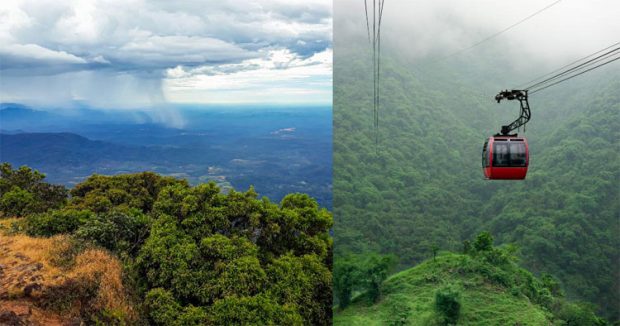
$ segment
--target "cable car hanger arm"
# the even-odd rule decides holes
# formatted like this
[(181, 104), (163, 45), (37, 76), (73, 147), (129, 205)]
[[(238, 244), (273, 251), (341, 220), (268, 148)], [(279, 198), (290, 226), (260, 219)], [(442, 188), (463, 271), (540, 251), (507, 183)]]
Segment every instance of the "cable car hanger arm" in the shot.
[(502, 126), (500, 135), (508, 136), (510, 132), (519, 128), (527, 123), (531, 119), (531, 114), (528, 99), (528, 90), (504, 90), (495, 96), (495, 100), (499, 103), (503, 100), (518, 100), (520, 103), (520, 116), (510, 124)]

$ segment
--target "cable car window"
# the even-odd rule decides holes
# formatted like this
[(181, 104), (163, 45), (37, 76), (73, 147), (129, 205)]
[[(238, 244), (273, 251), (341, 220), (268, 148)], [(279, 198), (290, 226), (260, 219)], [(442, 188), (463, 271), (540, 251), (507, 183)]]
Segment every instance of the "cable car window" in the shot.
[(495, 142), (493, 148), (493, 167), (523, 167), (527, 166), (526, 155), (526, 148), (524, 143), (512, 142), (499, 143)]
[(482, 157), (482, 165), (483, 167), (487, 167), (489, 166), (489, 162), (488, 145), (488, 141), (486, 141), (483, 146)]
[(521, 143), (511, 143), (510, 146), (510, 166), (518, 166), (522, 167), (526, 166), (526, 149), (525, 144)]
[(493, 166), (498, 167), (509, 167), (510, 165), (509, 146), (508, 142), (502, 143), (495, 142), (493, 148)]
[(525, 154), (525, 144), (515, 143), (517, 144), (514, 143), (510, 144), (510, 166), (525, 166), (527, 162), (526, 163)]

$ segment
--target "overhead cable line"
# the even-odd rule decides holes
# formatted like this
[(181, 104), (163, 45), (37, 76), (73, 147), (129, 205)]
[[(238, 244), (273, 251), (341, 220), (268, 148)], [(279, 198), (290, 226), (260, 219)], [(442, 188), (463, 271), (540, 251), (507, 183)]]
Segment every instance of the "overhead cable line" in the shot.
[(379, 125), (379, 117), (380, 97), (379, 93), (380, 85), (380, 34), (384, 4), (385, 0), (373, 0), (372, 7), (372, 38), (370, 38), (370, 21), (368, 13), (368, 7), (367, 0), (364, 1), (367, 29), (369, 36), (369, 41), (372, 46), (373, 85), (373, 126), (375, 130), (375, 145), (378, 152), (379, 133), (378, 129)]
[[(515, 88), (525, 91), (529, 91), (529, 94), (533, 94), (547, 88), (558, 84), (615, 61), (620, 59), (620, 41), (595, 52), (545, 74)], [(534, 83), (528, 86), (522, 86), (530, 83)]]
[(377, 97), (376, 95), (377, 107), (376, 120), (375, 127), (376, 125), (375, 142), (376, 146), (378, 146), (379, 138), (379, 134), (378, 130), (379, 126), (379, 117), (380, 95), (380, 75), (381, 41), (381, 26), (383, 10), (385, 0), (380, 0), (379, 13), (379, 18), (377, 38), (378, 39), (377, 52), (378, 52), (377, 57)]
[(620, 59), (620, 56), (619, 56), (604, 62), (600, 64), (588, 69), (572, 75), (548, 85), (545, 86), (534, 90), (529, 93), (529, 94), (533, 94), (550, 87), (578, 76), (595, 69), (608, 64), (617, 60)]
[(378, 109), (376, 104), (377, 94), (376, 66), (376, 39), (377, 41), (376, 32), (376, 2), (377, 1), (373, 0), (373, 57), (373, 123), (375, 130), (375, 145), (377, 151), (378, 135), (377, 137), (378, 132), (377, 121), (378, 113)]
[(539, 80), (552, 74), (562, 70), (563, 69), (571, 66), (579, 62), (587, 59), (591, 57), (609, 49), (615, 46), (620, 45), (620, 41), (616, 43), (611, 45), (603, 49), (572, 62), (548, 73), (538, 77), (534, 79), (524, 83), (514, 88), (518, 89), (525, 88), (527, 84), (528, 85), (535, 82), (539, 81)]
[(439, 61), (444, 60), (467, 51), (484, 43), (506, 32), (528, 20), (536, 16), (546, 10), (554, 6), (563, 0), (558, 0), (554, 2), (533, 13), (526, 17), (507, 27), (469, 46), (456, 51), (450, 54), (439, 59)]
[(364, 4), (365, 10), (366, 20), (367, 32), (369, 43), (370, 41), (370, 30), (369, 26), (368, 15), (367, 0), (364, 0)]
[[(619, 46), (611, 50), (595, 57), (576, 66), (570, 67), (570, 63), (568, 66), (564, 66), (564, 68), (569, 67), (569, 68), (562, 71), (553, 76), (523, 88), (526, 89), (531, 89), (536, 88), (542, 86), (570, 73), (577, 72), (609, 58), (614, 56), (616, 54), (620, 53), (620, 46)], [(557, 69), (553, 72), (556, 72), (560, 69)], [(589, 57), (595, 54), (593, 54), (588, 56)], [(600, 53), (601, 51), (596, 52)]]

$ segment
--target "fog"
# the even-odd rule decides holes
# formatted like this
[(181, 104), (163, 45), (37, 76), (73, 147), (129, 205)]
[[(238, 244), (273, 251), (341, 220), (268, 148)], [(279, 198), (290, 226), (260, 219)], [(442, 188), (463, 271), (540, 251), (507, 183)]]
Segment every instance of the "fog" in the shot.
[[(541, 1), (528, 0), (520, 1), (473, 0), (469, 1), (447, 0), (440, 1), (426, 0), (407, 1), (403, 0), (386, 0), (384, 9), (381, 36), (386, 49), (393, 49), (412, 59), (420, 60), (448, 55), (461, 50), (502, 30), (554, 2), (553, 0)], [(556, 67), (604, 48), (620, 40), (620, 1), (607, 0), (580, 1), (576, 0), (563, 0), (506, 32), (464, 53), (477, 55), (487, 47), (501, 46), (508, 57), (517, 65), (542, 64)], [(344, 0), (335, 2), (334, 14), (335, 44), (336, 54), (340, 47), (350, 46), (349, 42), (364, 42), (366, 37), (366, 26), (363, 0)], [(372, 7), (372, 1), (368, 0), (368, 5)]]

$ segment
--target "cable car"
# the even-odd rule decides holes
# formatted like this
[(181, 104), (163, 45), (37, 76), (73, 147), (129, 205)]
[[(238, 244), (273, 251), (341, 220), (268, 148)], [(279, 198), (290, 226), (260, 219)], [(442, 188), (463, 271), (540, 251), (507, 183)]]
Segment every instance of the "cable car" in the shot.
[(498, 103), (502, 100), (519, 100), (521, 109), (519, 117), (514, 121), (508, 125), (502, 126), (501, 132), (489, 138), (483, 145), (482, 158), (482, 166), (484, 175), (486, 179), (497, 180), (522, 180), (526, 178), (529, 162), (529, 150), (527, 141), (525, 137), (521, 137), (516, 134), (509, 133), (524, 126), (530, 120), (531, 116), (528, 100), (527, 90), (506, 90), (499, 93), (495, 98)]
[(496, 135), (488, 139), (484, 144), (482, 154), (482, 165), (485, 179), (521, 180), (526, 178), (529, 162), (529, 150), (526, 138), (517, 136), (508, 136)]

